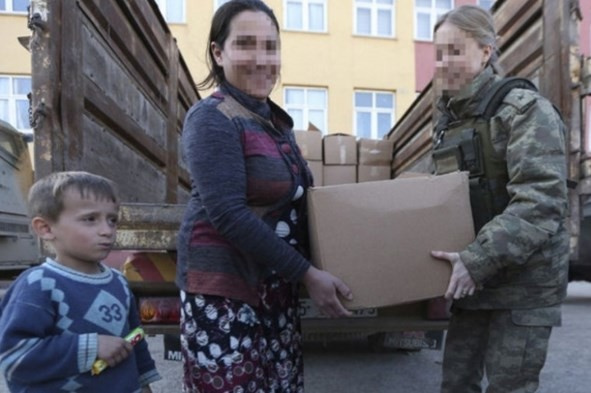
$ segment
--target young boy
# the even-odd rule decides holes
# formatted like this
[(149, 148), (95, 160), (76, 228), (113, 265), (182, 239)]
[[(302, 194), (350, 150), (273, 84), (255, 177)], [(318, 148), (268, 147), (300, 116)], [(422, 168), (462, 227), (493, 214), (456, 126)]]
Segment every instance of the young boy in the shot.
[[(114, 185), (108, 179), (85, 172), (59, 172), (35, 182), (29, 193), (29, 208), (32, 219), (32, 227), (39, 237), (52, 245), (55, 251), (55, 259), (47, 258), (44, 263), (21, 274), (8, 290), (0, 306), (0, 368), (11, 392), (107, 392), (112, 393), (151, 392), (149, 384), (161, 378), (149, 353), (146, 341), (142, 340), (133, 347), (122, 338), (140, 324), (134, 299), (122, 274), (103, 265), (100, 261), (107, 256), (115, 241), (119, 202)], [(110, 366), (97, 375), (91, 375), (91, 368), (96, 359), (102, 359)]]

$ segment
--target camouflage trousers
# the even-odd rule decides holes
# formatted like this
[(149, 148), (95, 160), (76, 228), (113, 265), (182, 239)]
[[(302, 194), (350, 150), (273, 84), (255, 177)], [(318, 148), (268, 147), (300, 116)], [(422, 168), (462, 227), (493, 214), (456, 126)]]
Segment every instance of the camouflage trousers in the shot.
[(539, 375), (545, 362), (549, 338), (553, 325), (560, 324), (536, 318), (536, 310), (474, 310), (456, 309), (451, 318), (444, 351), (442, 393), (482, 393), (481, 383), (485, 372), (489, 383), (485, 393), (531, 393), (537, 390), (539, 383)]

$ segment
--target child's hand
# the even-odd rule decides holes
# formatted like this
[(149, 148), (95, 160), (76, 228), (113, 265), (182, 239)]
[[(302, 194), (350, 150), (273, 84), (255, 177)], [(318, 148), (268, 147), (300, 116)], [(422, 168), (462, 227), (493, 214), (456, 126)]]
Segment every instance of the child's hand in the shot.
[(142, 387), (141, 393), (152, 393), (152, 391), (149, 385), (145, 385), (147, 386)]
[(111, 367), (113, 367), (128, 357), (132, 351), (132, 345), (121, 337), (105, 335), (98, 335), (98, 359), (102, 359)]

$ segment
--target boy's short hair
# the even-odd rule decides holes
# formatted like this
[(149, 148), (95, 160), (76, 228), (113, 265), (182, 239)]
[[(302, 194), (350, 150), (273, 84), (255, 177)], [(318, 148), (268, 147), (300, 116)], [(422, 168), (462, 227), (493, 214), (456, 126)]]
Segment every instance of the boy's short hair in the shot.
[(81, 171), (66, 171), (64, 172), (55, 172), (35, 182), (31, 188), (28, 195), (28, 207), (31, 218), (38, 216), (53, 221), (57, 221), (64, 208), (63, 203), (63, 197), (65, 192), (70, 189), (74, 188), (78, 190), (82, 198), (87, 198), (92, 197), (102, 200), (109, 200), (116, 204), (120, 204), (116, 185), (110, 180), (101, 176)]

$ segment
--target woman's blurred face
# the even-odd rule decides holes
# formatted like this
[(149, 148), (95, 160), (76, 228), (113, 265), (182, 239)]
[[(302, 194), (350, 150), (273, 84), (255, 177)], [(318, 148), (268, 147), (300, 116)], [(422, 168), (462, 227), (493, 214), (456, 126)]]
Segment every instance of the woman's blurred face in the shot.
[(475, 39), (470, 36), (464, 31), (450, 23), (444, 22), (437, 30), (434, 41), (436, 53), (436, 61), (434, 83), (435, 90), (444, 96), (454, 96), (464, 87), (468, 85), (473, 79), (477, 75), (484, 69), (492, 53), (492, 48), (489, 46), (480, 46)]
[(281, 63), (280, 58), (280, 45), (278, 31), (272, 20), (264, 12), (254, 11), (243, 11), (235, 16), (230, 23), (230, 29), (228, 37), (221, 47), (214, 42), (212, 44), (212, 50), (216, 63), (223, 68), (225, 78), (230, 84), (251, 96), (260, 100), (266, 100), (276, 83), (280, 70)]

